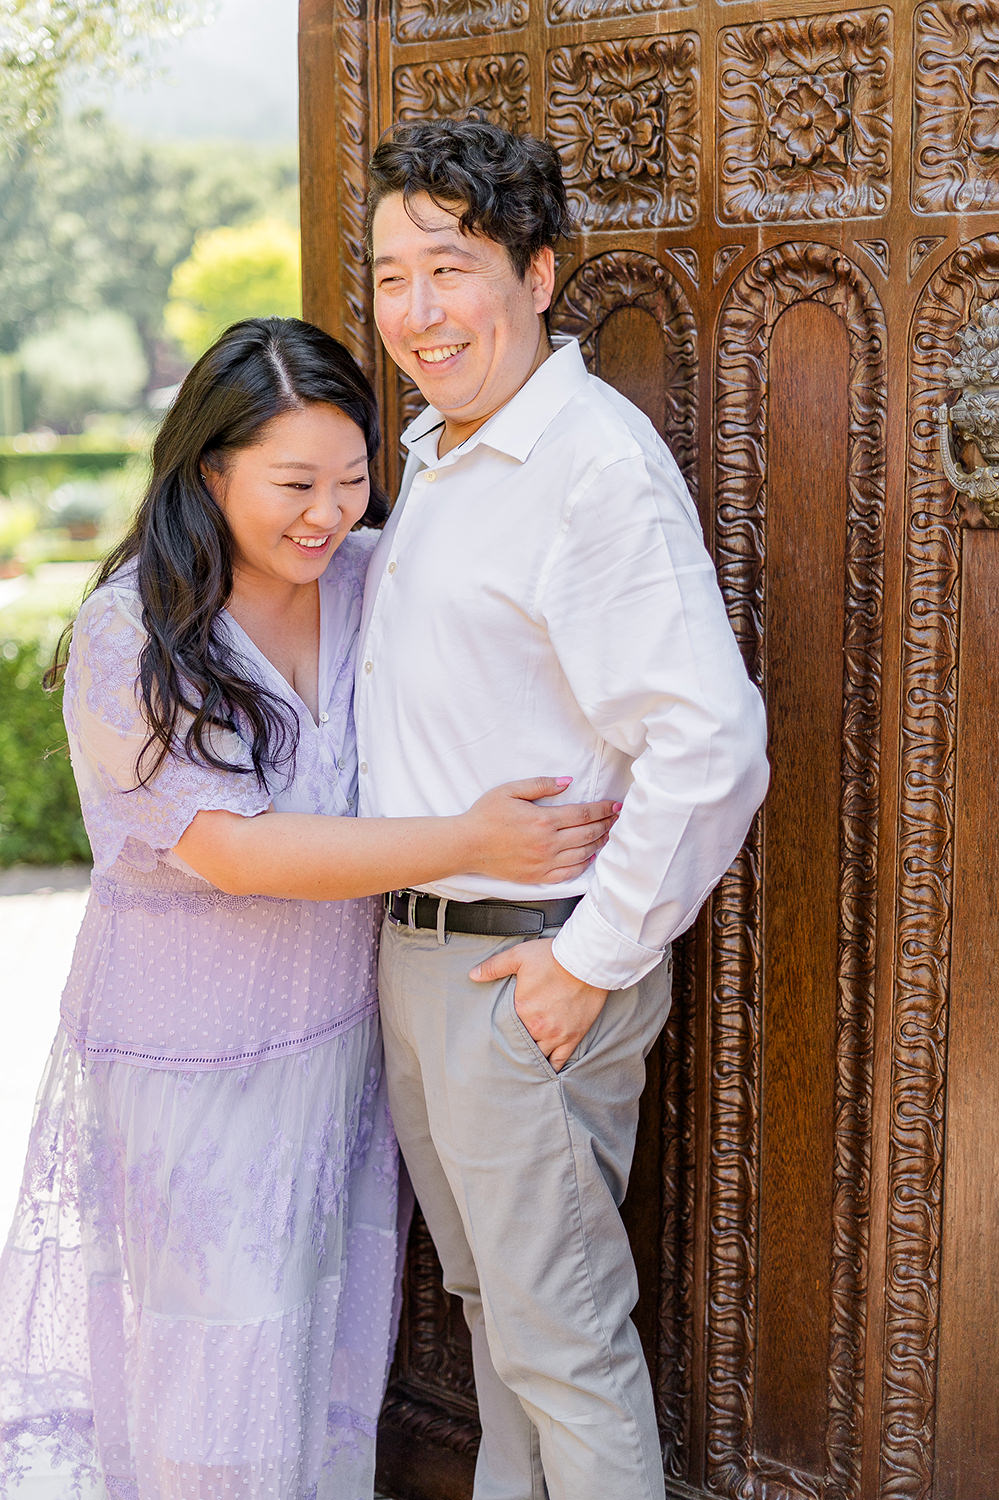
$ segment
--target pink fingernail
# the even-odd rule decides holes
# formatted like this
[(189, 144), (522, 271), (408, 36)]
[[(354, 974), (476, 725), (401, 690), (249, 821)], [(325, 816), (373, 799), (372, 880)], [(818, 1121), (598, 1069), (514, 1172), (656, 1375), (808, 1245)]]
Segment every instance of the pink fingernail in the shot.
[(618, 813), (622, 810), (623, 806), (623, 802), (616, 802), (612, 804), (614, 813)]
[(563, 777), (555, 778), (556, 784), (559, 788), (564, 789), (570, 785), (573, 779), (570, 775), (567, 777)]

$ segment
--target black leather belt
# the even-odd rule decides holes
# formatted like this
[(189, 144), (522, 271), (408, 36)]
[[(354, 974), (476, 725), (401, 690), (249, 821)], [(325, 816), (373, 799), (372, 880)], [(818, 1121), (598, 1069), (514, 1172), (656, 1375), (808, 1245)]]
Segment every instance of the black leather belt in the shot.
[(435, 929), (439, 932), (497, 936), (537, 935), (545, 929), (562, 926), (582, 897), (577, 896), (550, 900), (532, 901), (527, 905), (493, 900), (463, 902), (406, 889), (389, 892), (385, 897), (385, 906), (388, 917), (394, 923), (412, 928)]

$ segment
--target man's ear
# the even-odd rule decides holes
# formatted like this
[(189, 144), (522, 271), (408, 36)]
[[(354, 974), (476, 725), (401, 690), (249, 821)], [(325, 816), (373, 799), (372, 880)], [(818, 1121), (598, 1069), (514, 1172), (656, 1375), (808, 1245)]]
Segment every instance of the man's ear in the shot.
[(530, 262), (527, 273), (530, 280), (535, 310), (540, 316), (548, 309), (552, 300), (555, 282), (555, 258), (554, 251), (549, 245), (537, 252)]

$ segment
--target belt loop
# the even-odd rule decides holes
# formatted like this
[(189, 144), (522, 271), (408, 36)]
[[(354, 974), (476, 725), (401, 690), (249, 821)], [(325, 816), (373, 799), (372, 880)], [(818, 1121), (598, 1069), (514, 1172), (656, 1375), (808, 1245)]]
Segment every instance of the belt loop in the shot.
[(448, 898), (444, 897), (439, 897), (436, 923), (437, 941), (440, 946), (446, 945), (449, 935), (446, 931), (445, 926), (445, 916), (448, 903)]
[(418, 893), (414, 890), (410, 890), (409, 893), (407, 919), (407, 926), (411, 929), (415, 929), (416, 925), (415, 914), (416, 916), (416, 905), (418, 898)]

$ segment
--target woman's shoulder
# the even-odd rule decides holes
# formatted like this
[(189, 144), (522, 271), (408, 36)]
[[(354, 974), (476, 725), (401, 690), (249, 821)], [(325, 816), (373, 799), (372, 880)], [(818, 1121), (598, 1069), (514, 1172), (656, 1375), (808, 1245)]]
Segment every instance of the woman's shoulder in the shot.
[(142, 604), (137, 581), (135, 563), (130, 563), (118, 570), (85, 597), (77, 614), (73, 630), (73, 640), (118, 631), (144, 635), (142, 623)]

